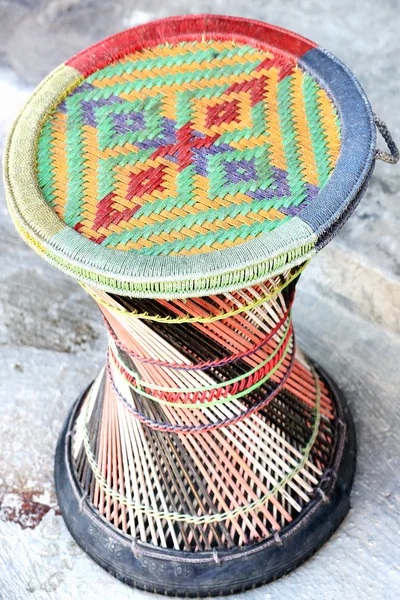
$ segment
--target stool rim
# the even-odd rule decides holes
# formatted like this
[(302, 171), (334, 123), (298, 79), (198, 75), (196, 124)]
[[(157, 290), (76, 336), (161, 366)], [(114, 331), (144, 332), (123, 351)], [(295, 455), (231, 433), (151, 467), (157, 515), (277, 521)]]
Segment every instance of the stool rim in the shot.
[[(81, 52), (54, 71), (39, 85), (18, 117), (9, 135), (4, 157), (4, 179), (9, 210), (19, 232), (26, 242), (48, 261), (81, 282), (98, 289), (123, 295), (166, 298), (198, 296), (242, 288), (283, 272), (306, 261), (328, 242), (347, 219), (363, 194), (373, 168), (376, 137), (374, 117), (366, 96), (354, 75), (334, 56), (297, 34), (259, 21), (212, 15), (191, 15), (158, 20), (117, 34)], [(231, 39), (263, 48), (275, 48), (296, 57), (298, 65), (314, 79), (328, 93), (339, 114), (342, 134), (340, 154), (330, 178), (313, 202), (284, 224), (253, 239), (233, 247), (202, 254), (169, 256), (148, 256), (101, 246), (83, 236), (63, 222), (46, 202), (38, 183), (35, 169), (37, 140), (43, 122), (52, 108), (88, 75), (130, 52), (161, 43), (204, 39)]]

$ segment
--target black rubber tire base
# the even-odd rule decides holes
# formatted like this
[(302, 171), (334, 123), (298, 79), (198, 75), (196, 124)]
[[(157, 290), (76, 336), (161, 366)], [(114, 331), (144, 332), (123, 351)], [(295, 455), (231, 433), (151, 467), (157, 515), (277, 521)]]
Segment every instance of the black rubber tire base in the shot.
[(318, 367), (319, 374), (331, 391), (336, 404), (338, 424), (338, 437), (331, 467), (320, 486), (320, 492), (305, 508), (294, 521), (279, 532), (279, 539), (272, 538), (241, 549), (221, 551), (216, 555), (210, 552), (192, 553), (157, 548), (140, 542), (132, 544), (132, 540), (118, 531), (98, 514), (84, 499), (74, 473), (71, 458), (71, 431), (84, 394), (74, 405), (67, 419), (58, 442), (55, 459), (55, 476), (56, 492), (63, 517), (70, 532), (76, 541), (88, 555), (113, 576), (129, 585), (142, 590), (183, 597), (203, 597), (232, 594), (262, 585), (281, 577), (301, 564), (318, 550), (339, 526), (350, 508), (349, 498), (355, 469), (356, 455), (356, 443), (354, 427), (350, 412), (342, 395), (333, 381)]

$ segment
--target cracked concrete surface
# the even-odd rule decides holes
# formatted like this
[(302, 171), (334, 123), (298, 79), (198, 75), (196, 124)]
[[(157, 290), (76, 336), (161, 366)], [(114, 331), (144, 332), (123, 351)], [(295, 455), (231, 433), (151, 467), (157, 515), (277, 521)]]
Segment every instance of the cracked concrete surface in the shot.
[[(268, 586), (242, 595), (248, 600), (292, 598), (300, 599), (397, 600), (400, 588), (400, 433), (399, 398), (400, 300), (399, 281), (400, 169), (378, 163), (367, 195), (337, 238), (314, 259), (302, 277), (294, 313), (299, 343), (333, 375), (345, 393), (353, 411), (358, 437), (358, 465), (352, 500), (352, 510), (341, 528), (314, 558), (288, 576)], [(53, 486), (53, 456), (61, 424), (72, 402), (96, 373), (104, 360), (105, 338), (100, 316), (91, 301), (76, 283), (48, 265), (23, 244), (12, 226), (0, 193), (0, 572), (0, 600), (96, 600), (104, 597), (150, 599), (154, 596), (126, 588), (94, 564), (72, 540), (59, 513)], [(379, 4), (369, 0), (361, 4), (343, 0), (323, 4), (315, 0), (287, 1), (201, 0), (167, 2), (116, 0), (107, 4), (92, 0), (0, 0), (0, 153), (4, 145), (4, 136), (17, 110), (32, 89), (48, 71), (84, 47), (116, 31), (161, 16), (193, 12), (215, 12), (258, 18), (299, 31), (325, 46), (350, 66), (362, 83), (376, 112), (388, 123), (395, 138), (400, 139), (398, 108), (400, 72), (399, 52), (399, 1), (393, 0)]]

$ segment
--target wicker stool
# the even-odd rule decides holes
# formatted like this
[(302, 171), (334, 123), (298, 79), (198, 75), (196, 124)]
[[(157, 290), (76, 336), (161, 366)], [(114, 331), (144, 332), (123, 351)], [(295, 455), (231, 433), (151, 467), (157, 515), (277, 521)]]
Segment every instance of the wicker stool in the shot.
[[(355, 433), (345, 400), (328, 375), (296, 348), (290, 312), (297, 282), (309, 259), (332, 238), (358, 203), (368, 183), (376, 158), (396, 163), (399, 154), (386, 128), (374, 115), (356, 79), (340, 62), (305, 38), (262, 23), (229, 17), (194, 16), (162, 20), (121, 33), (79, 54), (53, 72), (36, 90), (13, 126), (6, 153), (5, 176), (10, 211), (21, 236), (46, 260), (78, 280), (100, 307), (108, 333), (109, 345), (105, 367), (74, 405), (59, 440), (55, 464), (56, 490), (64, 519), (74, 538), (95, 561), (121, 580), (137, 588), (170, 594), (200, 596), (234, 593), (278, 578), (310, 557), (336, 529), (347, 513), (355, 463)], [(391, 152), (375, 151), (376, 123)]]

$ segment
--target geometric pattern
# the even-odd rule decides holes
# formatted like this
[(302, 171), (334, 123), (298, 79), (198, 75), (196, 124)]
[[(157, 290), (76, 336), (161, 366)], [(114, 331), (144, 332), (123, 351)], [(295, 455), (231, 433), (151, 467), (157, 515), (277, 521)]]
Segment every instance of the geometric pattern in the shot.
[(340, 151), (340, 124), (335, 106), (326, 93), (311, 76), (298, 67), (295, 58), (273, 49), (267, 51), (236, 42), (211, 40), (160, 45), (134, 52), (91, 74), (56, 106), (42, 127), (37, 150), (38, 181), (47, 202), (64, 222), (85, 237), (106, 247), (149, 255), (172, 255), (210, 252), (244, 243), (288, 221), (313, 201), (329, 179)]

